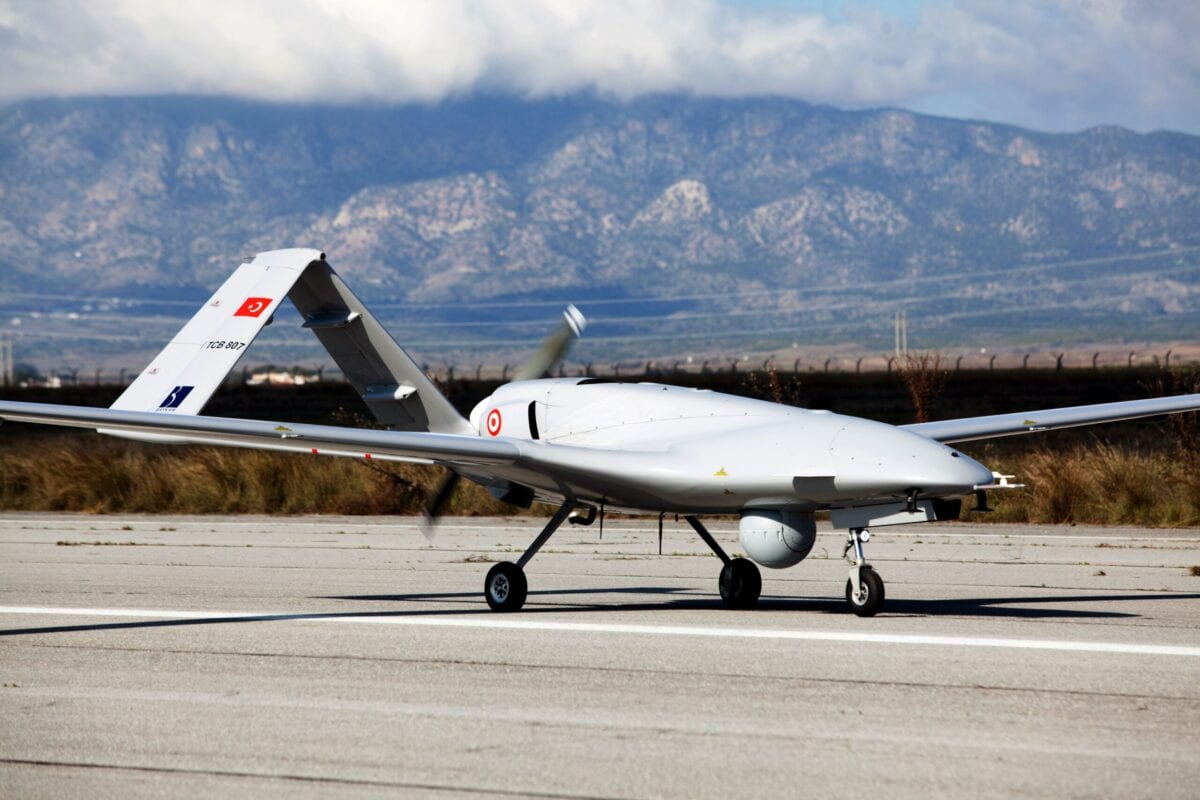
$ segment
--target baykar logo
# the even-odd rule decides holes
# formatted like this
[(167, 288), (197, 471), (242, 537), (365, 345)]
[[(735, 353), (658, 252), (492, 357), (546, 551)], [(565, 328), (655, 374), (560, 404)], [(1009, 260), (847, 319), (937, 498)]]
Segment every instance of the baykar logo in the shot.
[(172, 389), (170, 393), (159, 406), (160, 409), (173, 409), (178, 408), (194, 388), (194, 386), (177, 386)]
[(234, 316), (259, 317), (263, 312), (272, 302), (272, 298), (262, 297), (250, 297), (234, 312)]

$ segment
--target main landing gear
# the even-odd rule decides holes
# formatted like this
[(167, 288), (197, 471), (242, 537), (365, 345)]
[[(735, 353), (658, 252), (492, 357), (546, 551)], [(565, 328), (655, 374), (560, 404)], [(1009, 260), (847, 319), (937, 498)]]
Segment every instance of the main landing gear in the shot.
[(727, 607), (738, 609), (748, 609), (755, 606), (761, 593), (761, 576), (757, 567), (753, 562), (743, 558), (730, 558), (695, 516), (685, 516), (686, 520), (724, 565), (719, 576), (719, 589), (722, 600)]
[(519, 610), (524, 604), (527, 594), (527, 581), (522, 567), (528, 563), (557, 529), (567, 518), (573, 508), (574, 503), (565, 503), (554, 515), (531, 545), (522, 555), (515, 564), (510, 562), (502, 562), (495, 565), (490, 569), (485, 580), (484, 594), (489, 607), (493, 610), (501, 612), (511, 612)]
[(852, 611), (860, 617), (874, 616), (882, 607), (885, 597), (884, 583), (880, 577), (866, 561), (862, 545), (870, 539), (870, 532), (864, 528), (850, 529), (844, 555), (850, 566), (849, 577), (846, 587), (846, 600)]
[[(568, 517), (573, 507), (572, 503), (566, 503), (559, 509), (516, 563), (506, 562), (497, 563), (490, 569), (485, 579), (484, 596), (490, 608), (500, 612), (511, 612), (519, 610), (526, 600), (528, 587), (523, 568)], [(730, 608), (743, 609), (751, 608), (757, 603), (761, 590), (761, 577), (756, 564), (744, 558), (730, 558), (695, 516), (687, 516), (687, 520), (703, 540), (724, 563), (719, 578), (719, 590), (723, 602)]]

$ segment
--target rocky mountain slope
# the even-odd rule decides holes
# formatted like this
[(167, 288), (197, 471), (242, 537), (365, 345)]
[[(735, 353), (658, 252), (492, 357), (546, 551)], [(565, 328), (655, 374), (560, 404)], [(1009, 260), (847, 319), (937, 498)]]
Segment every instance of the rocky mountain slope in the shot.
[[(1099, 128), (1069, 135), (1050, 135), (993, 124), (933, 118), (896, 110), (844, 111), (780, 99), (718, 100), (665, 95), (622, 103), (580, 96), (542, 102), (490, 97), (399, 108), (279, 106), (197, 98), (85, 99), (27, 102), (0, 109), (0, 309), (8, 315), (52, 314), (72, 297), (101, 296), (161, 301), (136, 312), (146, 318), (182, 316), (247, 253), (282, 246), (319, 246), (362, 293), (411, 326), (531, 316), (492, 307), (490, 302), (574, 299), (602, 324), (599, 341), (678, 353), (688, 339), (805, 338), (879, 342), (889, 338), (892, 313), (902, 306), (925, 324), (929, 342), (1022, 337), (1155, 338), (1200, 334), (1200, 137)], [(520, 343), (540, 331), (511, 328), (462, 333), (462, 347), (494, 339)], [(450, 347), (436, 327), (411, 334)]]

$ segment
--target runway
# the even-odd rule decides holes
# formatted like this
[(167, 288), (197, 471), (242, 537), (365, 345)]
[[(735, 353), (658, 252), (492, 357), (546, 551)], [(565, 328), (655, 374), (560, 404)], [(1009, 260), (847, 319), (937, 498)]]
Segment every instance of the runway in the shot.
[[(527, 567), (531, 595), (521, 614), (495, 615), (482, 600), (482, 579), (492, 560), (514, 560), (541, 528), (536, 519), (448, 519), (428, 542), (412, 519), (305, 517), (125, 517), (9, 513), (0, 521), (0, 796), (328, 796), (641, 798), (846, 796), (925, 797), (1194, 797), (1200, 773), (1200, 582), (1200, 532), (1070, 527), (931, 525), (879, 529), (867, 553), (887, 583), (888, 605), (875, 619), (859, 619), (845, 610), (842, 535), (823, 529), (811, 558), (790, 570), (764, 572), (763, 601), (755, 611), (726, 611), (715, 592), (719, 564), (685, 523), (666, 522), (662, 557), (654, 519), (562, 528)], [(723, 546), (737, 551), (735, 521), (712, 525)]]

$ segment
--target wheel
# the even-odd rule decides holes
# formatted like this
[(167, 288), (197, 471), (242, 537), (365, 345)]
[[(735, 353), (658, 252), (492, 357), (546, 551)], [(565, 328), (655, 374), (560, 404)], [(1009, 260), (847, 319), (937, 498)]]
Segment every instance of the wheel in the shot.
[(757, 566), (752, 562), (743, 558), (734, 558), (722, 568), (719, 579), (719, 589), (721, 597), (727, 607), (741, 609), (752, 608), (756, 603), (761, 593), (761, 577)]
[(527, 581), (522, 569), (512, 562), (502, 562), (493, 566), (489, 571), (485, 580), (485, 597), (490, 609), (501, 612), (510, 612), (519, 610), (524, 604), (527, 593)]
[(852, 611), (860, 617), (867, 617), (874, 616), (882, 607), (885, 597), (884, 583), (878, 574), (870, 566), (865, 566), (860, 569), (861, 596), (859, 601), (855, 601), (853, 594), (853, 585), (852, 580), (847, 579), (846, 590), (846, 599)]

